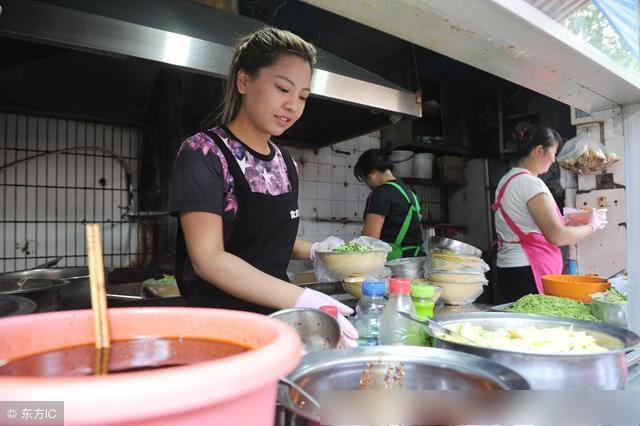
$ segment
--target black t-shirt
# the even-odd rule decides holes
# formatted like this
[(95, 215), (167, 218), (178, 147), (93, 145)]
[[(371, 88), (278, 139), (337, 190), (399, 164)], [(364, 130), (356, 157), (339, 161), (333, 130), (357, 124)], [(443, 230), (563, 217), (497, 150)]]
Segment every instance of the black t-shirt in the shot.
[[(239, 211), (238, 198), (235, 190), (236, 184), (223, 153), (207, 133), (197, 133), (183, 142), (177, 156), (169, 207), (171, 214), (178, 217), (180, 212), (193, 211), (217, 214), (223, 218), (223, 229), (225, 242), (231, 234), (232, 225)], [(252, 192), (275, 196), (290, 192), (292, 188), (287, 172), (287, 166), (283, 156), (284, 150), (270, 143), (271, 152), (265, 155), (255, 151), (243, 143), (225, 127), (217, 127), (210, 130), (218, 135), (234, 157), (243, 173)], [(196, 299), (200, 294), (188, 294), (190, 290), (185, 284), (198, 280), (188, 255), (181, 227), (178, 220), (178, 232), (176, 244), (176, 275), (181, 292), (189, 299)], [(233, 308), (225, 298), (226, 305), (220, 307)], [(197, 303), (197, 300), (190, 300), (190, 303)]]
[[(393, 243), (399, 233), (406, 216), (409, 211), (410, 206), (405, 197), (401, 194), (399, 190), (391, 185), (383, 184), (373, 189), (367, 200), (365, 212), (365, 218), (368, 213), (377, 214), (385, 216), (385, 220), (381, 231), (381, 235), (380, 239), (388, 243)], [(414, 214), (402, 246), (422, 245), (422, 229), (418, 217)], [(412, 200), (411, 190), (404, 185), (399, 181), (391, 181), (400, 185), (405, 191), (407, 195)], [(408, 255), (407, 251), (404, 255)]]

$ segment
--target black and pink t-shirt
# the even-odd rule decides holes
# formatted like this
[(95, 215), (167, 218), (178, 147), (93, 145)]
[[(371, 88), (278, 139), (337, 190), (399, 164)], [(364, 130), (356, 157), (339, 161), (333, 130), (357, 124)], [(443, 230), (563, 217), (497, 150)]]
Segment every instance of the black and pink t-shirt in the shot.
[[(197, 211), (214, 213), (227, 218), (236, 217), (239, 208), (234, 188), (234, 179), (230, 172), (225, 156), (212, 139), (205, 133), (197, 133), (184, 141), (178, 152), (173, 183), (172, 194), (169, 204), (169, 211), (175, 214), (184, 211)], [(240, 141), (226, 127), (217, 127), (210, 130), (219, 136), (237, 161), (252, 191), (273, 196), (289, 192), (292, 190), (287, 174), (287, 167), (280, 148), (270, 142), (271, 152), (267, 155), (258, 153)]]

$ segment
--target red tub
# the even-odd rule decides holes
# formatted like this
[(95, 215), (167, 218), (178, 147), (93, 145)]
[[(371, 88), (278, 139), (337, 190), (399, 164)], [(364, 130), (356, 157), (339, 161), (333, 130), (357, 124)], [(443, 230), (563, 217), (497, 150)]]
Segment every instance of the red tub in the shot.
[[(301, 350), (299, 338), (295, 331), (282, 322), (262, 315), (228, 310), (183, 308), (122, 308), (109, 310), (112, 340), (127, 340), (141, 338), (173, 338), (178, 337), (227, 341), (256, 348), (243, 353), (216, 360), (178, 367), (103, 376), (73, 377), (22, 377), (0, 376), (0, 401), (64, 401), (64, 416), (66, 425), (232, 425), (272, 425), (274, 420), (277, 381), (295, 368), (299, 362)], [(7, 360), (65, 347), (92, 343), (94, 339), (91, 310), (82, 310), (18, 316), (0, 320), (0, 360)]]

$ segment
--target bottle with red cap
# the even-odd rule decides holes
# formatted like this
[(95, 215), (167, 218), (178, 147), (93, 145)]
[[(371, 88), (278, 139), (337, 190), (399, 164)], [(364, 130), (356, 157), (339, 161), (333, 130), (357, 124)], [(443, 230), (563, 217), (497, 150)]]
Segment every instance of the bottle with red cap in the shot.
[(379, 337), (379, 341), (381, 345), (414, 345), (419, 346), (423, 344), (423, 339), (421, 339), (420, 329), (418, 324), (401, 316), (397, 311), (405, 311), (415, 314), (415, 309), (410, 295), (411, 291), (412, 280), (403, 278), (391, 278), (389, 288), (389, 299), (385, 306), (381, 321)]
[(320, 306), (319, 309), (329, 314), (335, 318), (338, 319), (338, 310), (336, 306), (332, 305), (322, 305), (324, 306)]

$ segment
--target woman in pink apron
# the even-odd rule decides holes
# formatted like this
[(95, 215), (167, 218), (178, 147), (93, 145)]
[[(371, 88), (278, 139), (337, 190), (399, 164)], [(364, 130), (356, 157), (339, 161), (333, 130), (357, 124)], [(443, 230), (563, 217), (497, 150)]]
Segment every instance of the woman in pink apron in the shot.
[(606, 222), (594, 214), (589, 224), (582, 226), (566, 226), (563, 217), (548, 188), (538, 175), (546, 173), (554, 161), (563, 140), (557, 132), (547, 127), (523, 124), (516, 129), (519, 150), (517, 164), (499, 182), (496, 192), (496, 201), (492, 207), (495, 214), (495, 223), (498, 240), (498, 253), (497, 260), (500, 303), (512, 302), (527, 294), (536, 293), (543, 294), (542, 276), (549, 274), (561, 274), (563, 270), (563, 260), (559, 246), (570, 245), (606, 226)]

